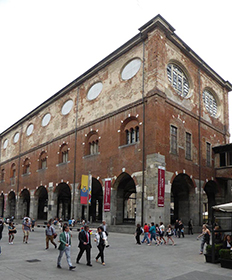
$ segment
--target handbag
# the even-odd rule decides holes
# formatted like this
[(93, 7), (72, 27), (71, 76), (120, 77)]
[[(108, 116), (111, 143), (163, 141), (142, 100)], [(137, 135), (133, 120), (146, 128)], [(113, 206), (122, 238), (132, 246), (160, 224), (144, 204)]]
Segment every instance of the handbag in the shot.
[(53, 236), (54, 240), (57, 236), (57, 233), (54, 233)]
[(16, 228), (15, 230), (14, 230), (10, 232), (16, 234), (17, 232)]

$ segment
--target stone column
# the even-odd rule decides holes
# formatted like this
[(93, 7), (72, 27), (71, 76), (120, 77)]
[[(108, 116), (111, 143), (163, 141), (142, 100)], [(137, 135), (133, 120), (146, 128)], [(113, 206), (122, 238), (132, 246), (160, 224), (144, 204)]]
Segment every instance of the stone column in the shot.
[(47, 220), (54, 219), (52, 218), (56, 217), (56, 208), (57, 206), (54, 200), (54, 195), (55, 197), (53, 190), (54, 190), (53, 183), (54, 182), (50, 182), (48, 188), (48, 205)]
[(36, 204), (34, 193), (35, 193), (35, 190), (32, 190), (30, 193), (30, 201), (29, 216), (31, 218), (37, 218), (37, 214), (38, 200)]

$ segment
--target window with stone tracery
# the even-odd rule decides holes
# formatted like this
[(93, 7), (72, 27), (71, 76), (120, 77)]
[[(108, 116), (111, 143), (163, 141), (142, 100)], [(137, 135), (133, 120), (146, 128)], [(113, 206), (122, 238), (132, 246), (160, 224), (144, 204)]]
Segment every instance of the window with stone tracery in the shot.
[(180, 67), (175, 64), (171, 64), (173, 63), (167, 65), (167, 73), (168, 79), (172, 86), (177, 92), (179, 95), (183, 97), (187, 97), (189, 93), (189, 84), (188, 80), (186, 76)]
[(68, 146), (65, 142), (63, 145), (61, 145), (59, 152), (59, 163), (67, 163), (69, 159), (69, 151)]
[(23, 167), (23, 174), (29, 174), (30, 172), (30, 162), (28, 158), (26, 159), (25, 159)]

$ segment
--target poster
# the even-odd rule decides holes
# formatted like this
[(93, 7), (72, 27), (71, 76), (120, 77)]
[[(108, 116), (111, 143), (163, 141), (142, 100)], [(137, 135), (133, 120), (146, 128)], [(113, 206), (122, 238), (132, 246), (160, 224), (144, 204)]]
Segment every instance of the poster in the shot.
[(105, 179), (105, 186), (104, 201), (104, 212), (108, 212), (110, 211), (111, 195), (111, 179)]
[(160, 166), (158, 168), (158, 207), (164, 207), (164, 203), (165, 187), (165, 167), (161, 166)]

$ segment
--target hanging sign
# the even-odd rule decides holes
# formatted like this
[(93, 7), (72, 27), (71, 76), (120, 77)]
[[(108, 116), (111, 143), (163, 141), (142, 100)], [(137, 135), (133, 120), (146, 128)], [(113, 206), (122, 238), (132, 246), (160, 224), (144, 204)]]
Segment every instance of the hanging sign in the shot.
[(104, 212), (108, 212), (110, 211), (111, 195), (111, 179), (105, 179), (105, 186), (104, 201)]
[(165, 167), (161, 166), (160, 166), (158, 168), (158, 207), (164, 207), (164, 203), (165, 187)]

